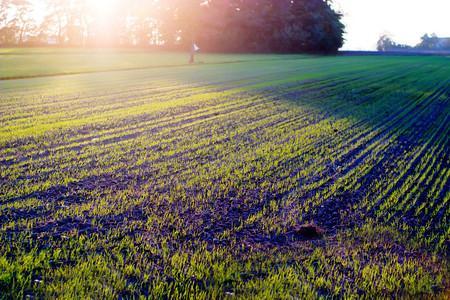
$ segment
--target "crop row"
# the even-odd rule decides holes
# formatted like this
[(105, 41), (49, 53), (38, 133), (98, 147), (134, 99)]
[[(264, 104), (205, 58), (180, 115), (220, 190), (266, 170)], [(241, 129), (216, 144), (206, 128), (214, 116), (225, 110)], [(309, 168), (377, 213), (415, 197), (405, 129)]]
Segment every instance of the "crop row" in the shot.
[[(23, 281), (7, 277), (0, 279), (0, 286), (15, 298), (29, 291), (38, 294), (73, 296), (78, 293), (107, 297), (139, 294), (180, 297), (196, 294), (208, 298), (234, 294), (245, 297), (250, 294), (268, 297), (279, 294), (314, 298), (324, 294), (341, 296), (426, 295), (440, 292), (445, 283), (431, 257), (448, 253), (449, 239), (449, 168), (450, 108), (448, 104), (450, 85), (448, 60), (444, 57), (327, 57), (312, 59), (265, 61), (103, 73), (8, 81), (1, 81), (0, 198), (1, 239), (6, 242), (1, 251), (0, 267), (8, 274), (23, 274)], [(312, 240), (297, 233), (304, 224), (314, 224), (325, 237)], [(79, 291), (75, 280), (81, 280), (84, 291)], [(31, 259), (28, 269), (20, 267), (27, 259)], [(425, 253), (420, 261), (411, 253)], [(34, 284), (35, 280), (50, 282), (46, 285)], [(15, 282), (11, 290), (3, 287)]]

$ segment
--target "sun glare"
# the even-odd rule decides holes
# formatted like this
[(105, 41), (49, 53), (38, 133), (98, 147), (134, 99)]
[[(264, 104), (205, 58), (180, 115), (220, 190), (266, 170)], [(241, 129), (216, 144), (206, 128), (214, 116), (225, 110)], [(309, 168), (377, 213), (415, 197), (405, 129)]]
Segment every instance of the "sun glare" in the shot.
[[(90, 0), (89, 3), (90, 9), (93, 9), (95, 15), (101, 19), (107, 19), (111, 17), (117, 8), (118, 0)], [(30, 2), (33, 6), (32, 7), (32, 14), (35, 19), (41, 22), (48, 13), (49, 9), (44, 2), (31, 0)]]
[(92, 2), (97, 10), (104, 11), (111, 11), (117, 4), (117, 0), (93, 0)]
[(116, 0), (93, 0), (92, 2), (95, 9), (95, 12), (99, 18), (106, 18), (110, 17), (117, 8), (118, 1)]
[(118, 7), (118, 0), (94, 0), (90, 3), (92, 3), (93, 12), (95, 16), (93, 17), (99, 22), (97, 23), (102, 32), (106, 32), (114, 25), (115, 21), (114, 15), (117, 13)]

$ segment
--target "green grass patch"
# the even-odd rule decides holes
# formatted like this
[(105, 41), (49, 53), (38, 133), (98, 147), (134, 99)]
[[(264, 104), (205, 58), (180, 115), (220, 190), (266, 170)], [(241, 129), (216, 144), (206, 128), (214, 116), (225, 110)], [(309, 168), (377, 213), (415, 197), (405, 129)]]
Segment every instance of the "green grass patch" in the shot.
[[(110, 71), (156, 68), (188, 65), (190, 53), (166, 52), (157, 52), (149, 50), (112, 49), (102, 48), (97, 49), (71, 48), (2, 48), (0, 51), (0, 80), (11, 79), (61, 75)], [(268, 54), (254, 55), (220, 54), (210, 54), (196, 53), (194, 64), (212, 64), (247, 61), (272, 60), (299, 58), (306, 57), (301, 55), (272, 55)]]

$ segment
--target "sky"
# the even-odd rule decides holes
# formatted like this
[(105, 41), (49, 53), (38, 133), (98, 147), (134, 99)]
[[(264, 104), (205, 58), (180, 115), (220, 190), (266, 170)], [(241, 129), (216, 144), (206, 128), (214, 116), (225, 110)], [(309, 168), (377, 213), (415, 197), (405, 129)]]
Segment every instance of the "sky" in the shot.
[(375, 50), (377, 41), (382, 34), (388, 33), (396, 43), (414, 46), (421, 42), (420, 38), (426, 33), (430, 35), (435, 32), (438, 37), (450, 37), (450, 0), (338, 0), (334, 0), (332, 7), (337, 11), (341, 11), (344, 15), (342, 21), (346, 26), (345, 43), (342, 50)]

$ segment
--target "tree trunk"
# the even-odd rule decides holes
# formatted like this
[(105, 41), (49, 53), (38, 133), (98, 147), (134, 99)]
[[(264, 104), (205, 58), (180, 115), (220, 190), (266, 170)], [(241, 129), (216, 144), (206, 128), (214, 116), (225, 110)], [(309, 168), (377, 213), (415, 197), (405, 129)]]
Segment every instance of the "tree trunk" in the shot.
[(23, 42), (23, 37), (25, 29), (25, 25), (23, 25), (21, 29), (19, 37), (18, 44), (22, 44)]
[(194, 48), (194, 44), (192, 41), (191, 47), (190, 58), (189, 63), (194, 63), (194, 55), (195, 51)]

